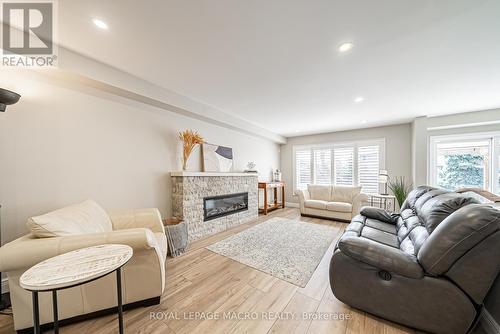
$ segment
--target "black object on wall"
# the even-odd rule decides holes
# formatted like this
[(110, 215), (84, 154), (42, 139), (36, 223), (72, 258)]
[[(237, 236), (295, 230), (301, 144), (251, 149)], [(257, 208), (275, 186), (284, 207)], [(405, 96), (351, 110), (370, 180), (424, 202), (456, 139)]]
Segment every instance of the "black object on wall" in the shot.
[(6, 106), (14, 104), (18, 102), (21, 96), (18, 94), (14, 92), (1, 88), (0, 89), (0, 112), (4, 112), (6, 110)]

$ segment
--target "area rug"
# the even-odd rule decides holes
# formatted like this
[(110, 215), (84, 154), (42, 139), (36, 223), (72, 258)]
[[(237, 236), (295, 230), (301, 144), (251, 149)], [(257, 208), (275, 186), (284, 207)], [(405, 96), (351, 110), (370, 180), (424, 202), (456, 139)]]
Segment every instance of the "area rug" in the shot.
[(206, 248), (214, 252), (230, 258), (251, 267), (298, 286), (303, 287), (307, 284), (328, 248), (339, 232), (338, 228), (327, 225), (323, 225), (276, 217), (211, 245)]

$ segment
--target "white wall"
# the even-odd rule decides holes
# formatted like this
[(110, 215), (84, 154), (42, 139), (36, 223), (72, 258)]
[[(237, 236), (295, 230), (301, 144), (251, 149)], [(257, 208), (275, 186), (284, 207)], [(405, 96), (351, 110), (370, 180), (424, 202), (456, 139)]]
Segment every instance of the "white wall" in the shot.
[(386, 168), (390, 176), (405, 176), (409, 182), (411, 178), (411, 141), (410, 124), (400, 124), (391, 126), (379, 127), (348, 131), (335, 132), (316, 135), (312, 135), (289, 138), (286, 144), (281, 146), (281, 167), (284, 180), (287, 184), (286, 193), (287, 201), (292, 202), (298, 202), (298, 198), (292, 194), (293, 180), (293, 146), (324, 143), (333, 143), (385, 138), (386, 146), (385, 150), (386, 162)]
[[(26, 233), (25, 222), (29, 216), (41, 214), (65, 205), (92, 198), (106, 208), (158, 207), (164, 216), (171, 215), (171, 189), (169, 172), (181, 169), (181, 145), (177, 137), (178, 130), (197, 129), (208, 142), (232, 147), (234, 156), (234, 170), (243, 170), (248, 161), (255, 161), (262, 180), (270, 179), (272, 168), (279, 168), (279, 146), (272, 141), (152, 107), (148, 105), (94, 90), (78, 91), (41, 81), (29, 81), (30, 88), (16, 105), (8, 107), (6, 114), (0, 112), (0, 197), (3, 239), (4, 243)], [(189, 163), (190, 170), (199, 170), (201, 153), (196, 149)], [(5, 87), (6, 82), (0, 82), (0, 87)]]
[(419, 117), (414, 120), (411, 127), (412, 131), (412, 146), (413, 150), (412, 165), (412, 177), (414, 185), (422, 185), (428, 183), (428, 167), (430, 143), (430, 137), (434, 136), (456, 134), (464, 134), (478, 132), (500, 131), (500, 109), (464, 113), (437, 117)]

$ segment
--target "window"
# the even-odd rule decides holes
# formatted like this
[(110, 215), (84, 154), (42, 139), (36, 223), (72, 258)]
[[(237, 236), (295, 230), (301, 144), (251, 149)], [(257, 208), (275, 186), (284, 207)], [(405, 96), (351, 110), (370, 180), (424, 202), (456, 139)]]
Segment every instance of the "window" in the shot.
[(362, 187), (363, 191), (366, 193), (378, 193), (379, 188), (378, 177), (380, 169), (379, 158), (379, 145), (371, 145), (369, 146), (360, 146), (358, 149), (358, 182)]
[(431, 154), (429, 170), (430, 183), (435, 186), (450, 190), (466, 187), (485, 189), (495, 193), (499, 193), (500, 187), (500, 172), (499, 168), (500, 162), (500, 133), (495, 134), (490, 133), (488, 134), (477, 134), (431, 137)]
[(314, 160), (313, 164), (314, 170), (314, 184), (326, 185), (331, 184), (332, 176), (331, 170), (332, 164), (331, 158), (332, 150), (330, 149), (313, 149), (313, 156)]
[(497, 182), (496, 193), (499, 194), (500, 194), (500, 138), (497, 138), (496, 141), (496, 146), (495, 144), (496, 149), (495, 150), (497, 158), (496, 161), (496, 166), (493, 166), (496, 176)]
[(384, 169), (385, 163), (384, 159), (385, 143), (384, 139), (362, 142), (335, 144), (323, 144), (316, 146), (304, 146), (294, 147), (295, 166), (294, 175), (294, 185), (295, 189), (306, 189), (308, 184), (315, 184), (358, 185), (362, 186), (362, 191), (368, 193), (378, 193), (379, 189), (378, 176), (380, 169)]
[(339, 147), (334, 150), (334, 176), (335, 184), (342, 185), (354, 185), (354, 147)]
[(296, 189), (306, 189), (308, 182), (309, 184), (312, 176), (311, 169), (311, 150), (299, 150), (295, 152), (296, 174), (295, 182), (296, 184)]

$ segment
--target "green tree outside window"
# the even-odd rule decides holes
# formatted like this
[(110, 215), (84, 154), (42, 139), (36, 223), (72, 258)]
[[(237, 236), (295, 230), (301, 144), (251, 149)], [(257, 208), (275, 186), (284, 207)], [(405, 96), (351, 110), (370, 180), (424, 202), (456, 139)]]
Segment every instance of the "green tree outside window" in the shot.
[(482, 188), (484, 184), (484, 157), (480, 155), (468, 154), (459, 154), (457, 155), (445, 155), (445, 165), (439, 172), (439, 178), (438, 185), (446, 189), (453, 190), (462, 187), (478, 187)]

